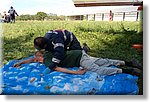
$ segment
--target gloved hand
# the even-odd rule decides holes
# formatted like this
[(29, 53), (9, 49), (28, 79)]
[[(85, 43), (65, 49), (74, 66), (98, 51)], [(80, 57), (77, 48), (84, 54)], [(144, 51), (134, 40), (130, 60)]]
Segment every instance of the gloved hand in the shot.
[(49, 74), (52, 70), (48, 68), (47, 68), (41, 73), (45, 74)]

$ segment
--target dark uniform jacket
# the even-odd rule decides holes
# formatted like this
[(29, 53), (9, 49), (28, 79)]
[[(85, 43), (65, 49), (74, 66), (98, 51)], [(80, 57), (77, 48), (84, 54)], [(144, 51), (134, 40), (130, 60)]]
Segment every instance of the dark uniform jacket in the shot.
[(46, 39), (47, 43), (47, 48), (46, 46), (45, 51), (48, 51), (53, 53), (53, 57), (51, 62), (50, 63), (49, 68), (52, 69), (56, 67), (61, 61), (64, 57), (66, 51), (69, 50), (80, 50), (82, 49), (79, 42), (72, 32), (70, 32), (66, 30), (51, 30), (47, 32), (44, 37)]

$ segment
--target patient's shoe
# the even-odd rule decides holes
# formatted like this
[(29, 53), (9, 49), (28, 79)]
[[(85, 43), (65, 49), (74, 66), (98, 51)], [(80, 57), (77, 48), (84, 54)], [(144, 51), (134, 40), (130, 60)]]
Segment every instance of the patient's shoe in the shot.
[(83, 48), (82, 48), (86, 53), (90, 51), (90, 50), (89, 46), (85, 43), (83, 43)]
[(141, 72), (143, 71), (137, 68), (133, 68), (132, 73), (132, 75), (141, 76), (143, 72)]
[(134, 68), (130, 67), (128, 68), (122, 68), (123, 73), (131, 74), (132, 75), (141, 76), (143, 72), (141, 72), (143, 71), (137, 68)]
[(140, 69), (143, 69), (143, 67), (141, 63), (139, 63), (139, 61), (135, 59), (131, 59), (133, 60), (131, 61), (133, 66)]

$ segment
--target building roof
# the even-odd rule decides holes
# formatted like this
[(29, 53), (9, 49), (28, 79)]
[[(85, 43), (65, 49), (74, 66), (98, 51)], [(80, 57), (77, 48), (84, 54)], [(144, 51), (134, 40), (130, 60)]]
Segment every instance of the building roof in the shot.
[(82, 7), (97, 6), (116, 6), (131, 5), (136, 6), (143, 5), (143, 0), (73, 0), (75, 6), (78, 7)]

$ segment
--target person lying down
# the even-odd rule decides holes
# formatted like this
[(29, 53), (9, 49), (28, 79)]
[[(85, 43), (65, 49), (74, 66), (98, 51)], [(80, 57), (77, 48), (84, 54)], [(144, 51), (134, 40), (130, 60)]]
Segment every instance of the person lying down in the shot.
[[(49, 52), (36, 51), (33, 58), (28, 59), (14, 64), (13, 67), (15, 67), (19, 68), (20, 65), (23, 64), (34, 62), (37, 62), (45, 64), (47, 67), (43, 72), (43, 74), (47, 74), (50, 73), (53, 69), (53, 71), (57, 71), (72, 74), (83, 74), (87, 72), (85, 71), (90, 71), (98, 73), (100, 75), (110, 75), (118, 73), (125, 73), (134, 75), (138, 75), (142, 74), (142, 72), (138, 66), (139, 65), (136, 65), (132, 62), (123, 61), (119, 60), (108, 59), (93, 57), (84, 52), (85, 51), (79, 50), (71, 50), (66, 52), (64, 58), (55, 68), (51, 69), (50, 70), (48, 66), (52, 63), (53, 53)], [(74, 70), (66, 69), (72, 67), (79, 67), (79, 70)], [(121, 66), (131, 66), (128, 68), (122, 68), (121, 70)], [(118, 68), (111, 68), (111, 66), (115, 66)], [(136, 68), (131, 68), (134, 67)]]

